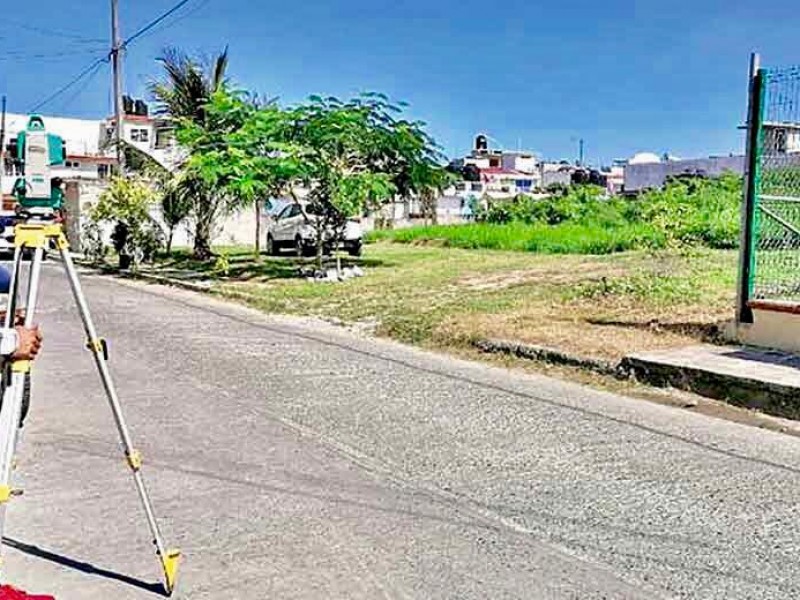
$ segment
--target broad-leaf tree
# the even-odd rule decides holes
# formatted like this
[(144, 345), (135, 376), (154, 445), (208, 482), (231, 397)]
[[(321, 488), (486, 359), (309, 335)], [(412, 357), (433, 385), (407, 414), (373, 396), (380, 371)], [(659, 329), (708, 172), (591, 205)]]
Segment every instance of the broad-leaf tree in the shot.
[(256, 105), (241, 93), (220, 90), (212, 95), (204, 107), (204, 120), (181, 119), (177, 134), (178, 140), (191, 154), (186, 168), (197, 174), (204, 184), (243, 204), (281, 195), (294, 196), (294, 191), (302, 186), (308, 193), (310, 224), (316, 234), (316, 249), (320, 265), (325, 245), (335, 246), (341, 238), (348, 219), (378, 208), (398, 195), (422, 194), (440, 188), (445, 174), (436, 162), (436, 147), (420, 123), (396, 118), (403, 108), (390, 104), (383, 95), (369, 94), (345, 101), (334, 98), (311, 97), (306, 103), (285, 110), (273, 102)]

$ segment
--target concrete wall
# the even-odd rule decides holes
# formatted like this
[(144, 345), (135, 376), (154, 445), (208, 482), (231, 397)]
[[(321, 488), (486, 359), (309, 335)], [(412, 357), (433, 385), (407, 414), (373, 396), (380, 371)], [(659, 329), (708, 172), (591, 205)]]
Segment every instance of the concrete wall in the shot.
[(658, 163), (630, 164), (625, 167), (624, 182), (624, 192), (629, 193), (634, 193), (648, 189), (662, 187), (668, 178), (683, 175), (700, 175), (708, 177), (718, 177), (727, 171), (742, 175), (744, 171), (744, 156), (734, 156), (732, 157), (717, 157), (700, 159), (668, 161)]
[(757, 308), (753, 310), (754, 324), (739, 324), (736, 333), (737, 340), (743, 344), (800, 353), (800, 312), (787, 312), (776, 310), (765, 310)]

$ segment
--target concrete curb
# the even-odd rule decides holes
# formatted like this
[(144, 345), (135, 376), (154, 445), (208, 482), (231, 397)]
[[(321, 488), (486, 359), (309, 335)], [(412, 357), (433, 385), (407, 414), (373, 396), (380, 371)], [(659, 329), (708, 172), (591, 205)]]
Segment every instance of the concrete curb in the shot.
[(121, 271), (115, 267), (99, 266), (94, 264), (89, 261), (78, 258), (74, 258), (74, 262), (84, 268), (90, 269), (100, 274), (118, 277), (126, 279), (138, 280), (187, 290), (201, 293), (210, 294), (223, 297), (240, 299), (245, 300), (255, 300), (256, 296), (244, 292), (228, 291), (223, 291), (215, 289), (209, 284), (204, 284), (138, 271)]
[(800, 419), (800, 389), (794, 386), (754, 379), (741, 375), (733, 375), (685, 365), (677, 365), (667, 364), (637, 356), (626, 356), (619, 365), (637, 379), (657, 387), (671, 387), (692, 392), (704, 396), (724, 401), (733, 405), (758, 410), (773, 415), (796, 420)]
[(779, 417), (800, 420), (800, 388), (775, 382), (767, 382), (692, 366), (668, 364), (633, 355), (625, 357), (616, 365), (606, 361), (574, 356), (551, 348), (499, 339), (483, 339), (472, 342), (474, 346), (484, 352), (506, 354), (551, 364), (569, 366), (621, 379), (632, 378), (639, 382), (657, 387), (678, 389), (729, 403), (736, 406), (757, 410)]
[(474, 346), (484, 352), (508, 354), (522, 358), (558, 365), (575, 367), (605, 375), (624, 378), (628, 375), (619, 366), (607, 361), (576, 356), (551, 348), (499, 339), (481, 339), (473, 342)]

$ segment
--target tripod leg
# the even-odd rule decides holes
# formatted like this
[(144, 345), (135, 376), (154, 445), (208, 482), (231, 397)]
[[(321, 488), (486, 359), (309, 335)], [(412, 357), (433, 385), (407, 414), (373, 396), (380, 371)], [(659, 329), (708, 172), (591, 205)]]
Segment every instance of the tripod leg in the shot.
[(9, 297), (4, 325), (5, 329), (13, 327), (16, 319), (16, 312), (18, 300), (18, 293), (21, 266), (23, 254), (22, 248), (15, 248), (13, 263), (9, 288)]
[(102, 381), (132, 475), (141, 500), (165, 576), (167, 592), (171, 593), (174, 588), (180, 554), (177, 550), (166, 550), (144, 482), (141, 471), (142, 460), (139, 451), (134, 448), (123, 414), (121, 405), (114, 386), (107, 364), (105, 344), (97, 335), (69, 250), (64, 243), (59, 243), (59, 249), (64, 266), (84, 327), (88, 341), (88, 347), (92, 351), (96, 365)]
[[(6, 508), (12, 492), (11, 481), (25, 390), (25, 382), (30, 372), (31, 362), (26, 360), (17, 360), (12, 362), (5, 375), (7, 383), (0, 412), (0, 537), (4, 530)], [(25, 321), (25, 325), (29, 327), (33, 324), (43, 257), (43, 248), (38, 247), (35, 251), (30, 270)], [(14, 269), (10, 294), (9, 309), (15, 308), (19, 289), (19, 276), (22, 257), (22, 247), (16, 247)], [(5, 322), (13, 324), (14, 314), (10, 311)]]

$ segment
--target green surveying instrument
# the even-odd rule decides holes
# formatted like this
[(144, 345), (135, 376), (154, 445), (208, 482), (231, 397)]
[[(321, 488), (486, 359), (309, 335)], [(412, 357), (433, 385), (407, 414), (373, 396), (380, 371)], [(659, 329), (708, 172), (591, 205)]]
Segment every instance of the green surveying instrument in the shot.
[[(166, 592), (171, 594), (174, 589), (180, 555), (179, 551), (166, 549), (142, 475), (142, 456), (133, 444), (108, 365), (108, 351), (106, 341), (98, 337), (70, 252), (61, 217), (63, 195), (60, 182), (51, 176), (51, 167), (62, 164), (65, 159), (64, 144), (61, 138), (46, 132), (43, 119), (32, 115), (25, 131), (16, 138), (16, 155), (23, 174), (14, 186), (18, 206), (14, 237), (14, 259), (11, 274), (8, 304), (4, 327), (14, 328), (18, 309), (24, 309), (24, 326), (31, 327), (34, 322), (45, 252), (53, 249), (59, 253), (87, 338), (86, 346), (92, 354), (115, 421), (123, 450), (145, 513), (164, 575)], [(16, 494), (11, 484), (19, 429), (25, 401), (26, 383), (30, 375), (32, 363), (26, 360), (10, 360), (3, 371), (4, 388), (0, 408), (0, 537), (3, 533), (7, 504)], [(23, 257), (31, 255), (27, 276), (26, 303), (19, 306), (21, 281), (23, 277)], [(0, 568), (0, 574), (5, 580), (5, 573)]]
[(41, 116), (33, 115), (29, 119), (26, 129), (18, 134), (16, 138), (10, 141), (9, 148), (11, 157), (24, 174), (15, 181), (13, 192), (20, 208), (25, 209), (45, 208), (58, 211), (62, 208), (64, 195), (60, 180), (50, 176), (50, 167), (64, 164), (66, 157), (66, 144), (61, 137), (47, 132)]

